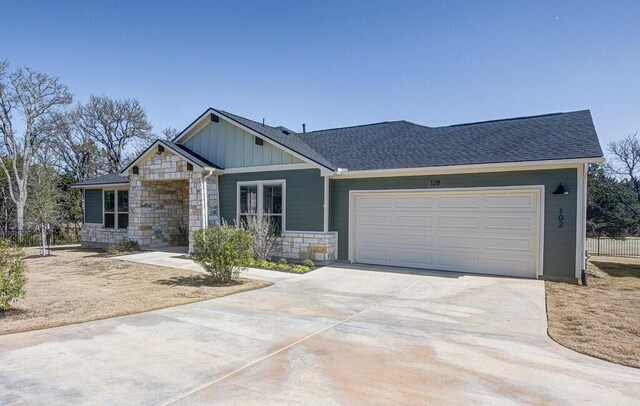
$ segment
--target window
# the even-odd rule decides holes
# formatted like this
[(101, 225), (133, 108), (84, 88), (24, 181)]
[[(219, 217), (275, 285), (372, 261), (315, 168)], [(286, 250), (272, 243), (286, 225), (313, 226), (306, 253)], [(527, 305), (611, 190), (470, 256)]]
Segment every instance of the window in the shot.
[(245, 223), (248, 216), (256, 216), (268, 218), (274, 225), (276, 231), (279, 235), (285, 227), (285, 223), (284, 219), (285, 213), (285, 180), (279, 180), (277, 181), (243, 182), (238, 182), (238, 200), (237, 204), (238, 216), (237, 221), (241, 224)]
[(104, 228), (113, 228), (126, 229), (128, 226), (129, 212), (128, 203), (128, 191), (120, 190), (104, 190)]
[(128, 210), (128, 191), (119, 190), (117, 193), (118, 195), (118, 201), (117, 205), (118, 219), (117, 223), (119, 229), (124, 229), (128, 227), (128, 221), (129, 217)]
[(274, 225), (277, 234), (280, 234), (282, 227), (282, 205), (283, 201), (282, 196), (282, 185), (263, 185), (263, 215), (269, 219)]
[(109, 191), (104, 191), (104, 228), (115, 228), (115, 191), (111, 190), (107, 190)]
[(256, 184), (252, 186), (240, 186), (240, 201), (239, 220), (240, 224), (246, 224), (246, 219), (250, 216), (254, 216), (258, 215), (257, 206), (258, 208), (257, 198), (258, 188)]

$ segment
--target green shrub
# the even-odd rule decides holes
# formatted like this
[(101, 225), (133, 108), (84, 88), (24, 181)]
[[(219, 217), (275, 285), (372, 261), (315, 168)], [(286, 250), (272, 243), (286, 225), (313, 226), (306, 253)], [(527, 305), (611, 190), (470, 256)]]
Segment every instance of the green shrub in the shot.
[(301, 265), (294, 265), (296, 266), (292, 266), (289, 272), (298, 273), (305, 273), (310, 271), (311, 270), (309, 266)]
[(302, 264), (303, 265), (309, 268), (311, 268), (315, 266), (314, 262), (310, 259), (307, 259), (303, 261)]
[(127, 253), (138, 252), (141, 250), (139, 243), (135, 241), (131, 240), (127, 238), (125, 238), (115, 243), (110, 245), (105, 249), (108, 254), (113, 255), (119, 255)]
[(25, 296), (25, 286), (27, 281), (26, 274), (26, 267), (23, 260), (24, 256), (23, 252), (4, 239), (0, 239), (0, 311), (4, 311), (10, 309), (12, 301)]
[(197, 230), (194, 234), (194, 244), (193, 259), (203, 267), (209, 274), (211, 279), (216, 282), (228, 283), (236, 279), (242, 269), (250, 264), (253, 255), (251, 234), (241, 229), (235, 227), (224, 225), (219, 225), (204, 229)]
[(286, 258), (282, 258), (279, 260), (279, 264), (282, 265), (287, 265), (288, 263), (288, 262)]
[(261, 268), (272, 269), (276, 267), (276, 265), (274, 262), (263, 260), (256, 260), (254, 266)]

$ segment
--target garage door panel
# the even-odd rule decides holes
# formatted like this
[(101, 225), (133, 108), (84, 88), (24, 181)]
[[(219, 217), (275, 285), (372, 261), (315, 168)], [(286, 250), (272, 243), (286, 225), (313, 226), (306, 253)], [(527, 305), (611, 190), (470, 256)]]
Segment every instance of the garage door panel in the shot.
[(432, 253), (424, 250), (415, 250), (403, 249), (396, 251), (396, 261), (394, 261), (403, 266), (422, 267), (427, 267), (432, 265)]
[(433, 199), (426, 197), (398, 197), (395, 202), (395, 207), (399, 209), (416, 208), (429, 208), (433, 207)]
[(490, 250), (507, 251), (520, 251), (528, 253), (532, 251), (532, 240), (529, 238), (498, 237), (486, 237), (484, 240), (485, 244), (485, 248)]
[(438, 251), (437, 256), (437, 264), (447, 270), (470, 271), (468, 270), (478, 269), (479, 261), (478, 255), (467, 253), (444, 251)]
[(415, 227), (431, 227), (433, 222), (433, 216), (429, 215), (411, 214), (398, 213), (396, 216), (396, 220), (395, 224), (398, 226)]
[(354, 228), (354, 260), (358, 262), (387, 265), (405, 266), (429, 269), (530, 277), (536, 277), (538, 264), (540, 204), (537, 190), (516, 190), (453, 191), (421, 192), (380, 192), (372, 195), (364, 194), (355, 197)]
[(366, 244), (378, 244), (387, 245), (391, 243), (391, 235), (387, 233), (371, 232), (358, 232), (358, 240)]
[(493, 196), (487, 196), (485, 206), (487, 208), (500, 208), (498, 209), (506, 208), (512, 211), (519, 209), (528, 209), (535, 210), (535, 204), (533, 196), (529, 195), (495, 195)]
[(392, 200), (391, 198), (375, 197), (370, 197), (366, 199), (359, 199), (357, 207), (360, 208), (391, 208), (391, 204)]
[(360, 262), (365, 262), (380, 263), (385, 264), (389, 263), (389, 250), (376, 249), (360, 248), (357, 251), (357, 260)]
[[(429, 248), (432, 247), (432, 235), (427, 234), (405, 233), (397, 233), (395, 241), (398, 246), (414, 246), (425, 247)], [(400, 250), (400, 248), (397, 249)]]
[(361, 214), (358, 219), (360, 224), (364, 226), (371, 225), (391, 225), (391, 221), (392, 217), (390, 214)]
[(499, 216), (491, 215), (487, 215), (485, 218), (485, 227), (493, 229), (516, 230), (533, 230), (533, 221), (534, 219), (532, 215), (524, 216), (521, 215), (517, 216), (513, 216), (503, 215)]
[(500, 258), (487, 258), (485, 261), (485, 268), (484, 270), (486, 273), (499, 274), (511, 276), (521, 276), (527, 273), (531, 268), (533, 260), (529, 259), (509, 258), (510, 259)]
[(438, 227), (443, 228), (478, 228), (480, 224), (480, 220), (478, 216), (464, 215), (438, 215)]
[(439, 209), (448, 209), (471, 208), (480, 208), (480, 199), (475, 196), (451, 196), (449, 197), (439, 197), (437, 200)]
[(452, 235), (448, 235), (444, 236), (440, 236), (438, 239), (438, 249), (459, 249), (463, 250), (472, 249), (477, 249), (480, 245), (479, 238), (474, 236)]

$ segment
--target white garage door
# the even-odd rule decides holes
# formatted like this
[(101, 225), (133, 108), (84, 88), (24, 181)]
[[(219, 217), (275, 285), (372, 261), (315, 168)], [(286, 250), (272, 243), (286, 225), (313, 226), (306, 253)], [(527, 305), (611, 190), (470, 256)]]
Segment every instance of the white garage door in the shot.
[(353, 226), (351, 258), (354, 262), (430, 269), (527, 277), (536, 277), (538, 264), (540, 217), (540, 189), (523, 189), (479, 190), (468, 189), (455, 191), (401, 192), (382, 192), (353, 194), (352, 226)]

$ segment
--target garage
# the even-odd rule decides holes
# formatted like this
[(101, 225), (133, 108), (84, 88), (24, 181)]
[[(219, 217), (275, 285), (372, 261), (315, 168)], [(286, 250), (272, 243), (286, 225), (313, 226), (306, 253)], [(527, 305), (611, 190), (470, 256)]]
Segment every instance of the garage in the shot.
[(535, 278), (541, 274), (542, 240), (542, 211), (544, 187), (522, 187), (486, 188), (380, 191), (351, 191), (350, 196), (350, 244), (349, 257), (351, 262), (427, 269)]

